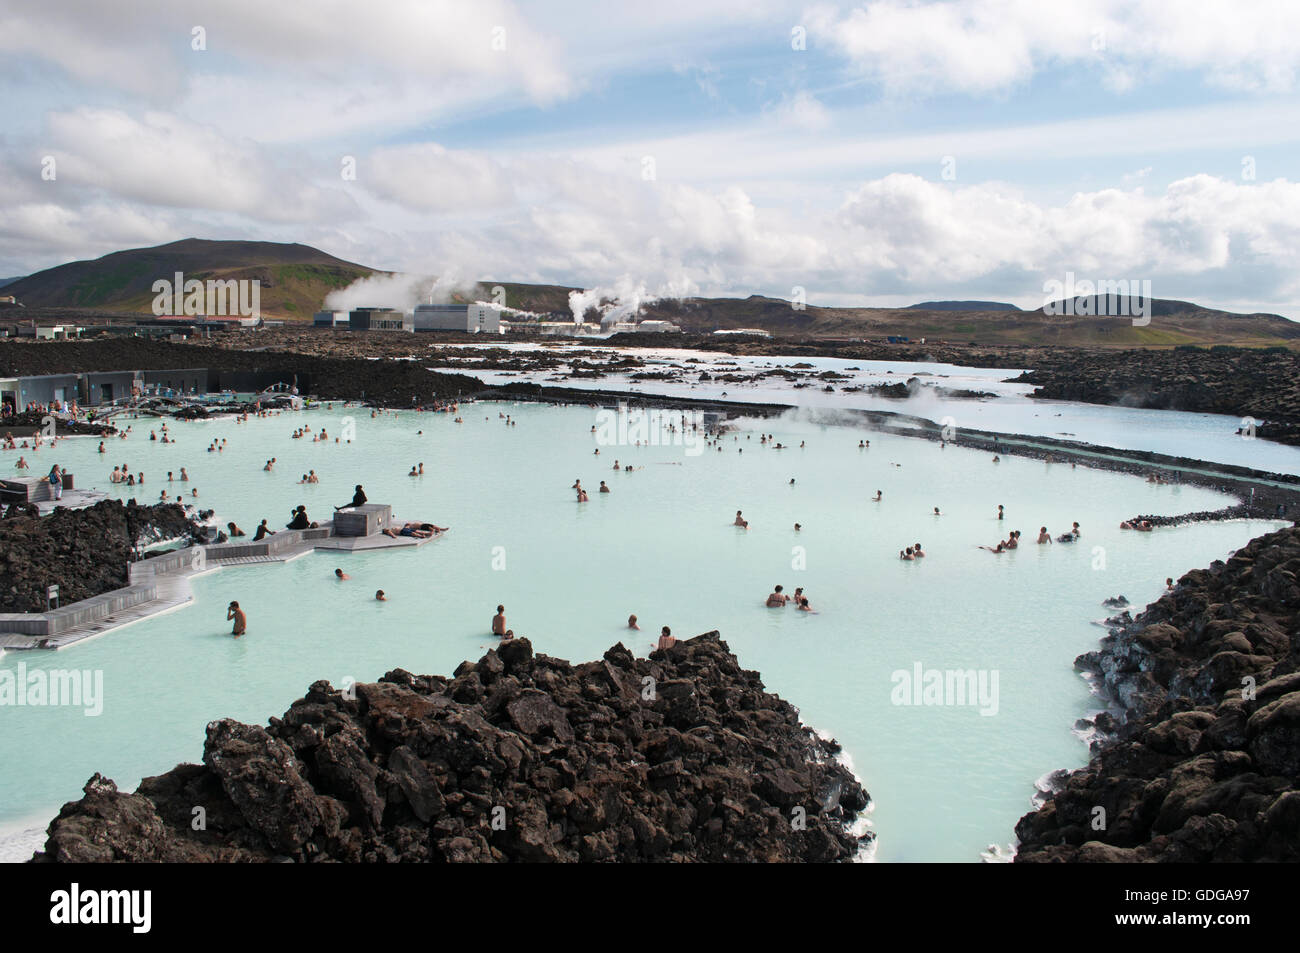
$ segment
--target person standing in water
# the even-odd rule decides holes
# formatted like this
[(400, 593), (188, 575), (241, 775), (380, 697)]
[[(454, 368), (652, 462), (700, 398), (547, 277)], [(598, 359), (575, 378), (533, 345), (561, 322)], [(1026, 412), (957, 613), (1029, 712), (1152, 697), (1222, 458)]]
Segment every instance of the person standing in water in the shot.
[(507, 634), (506, 621), (503, 605), (497, 605), (497, 614), (493, 617), (491, 627), (493, 635), (504, 638)]
[(233, 620), (234, 623), (232, 633), (236, 639), (246, 633), (246, 616), (244, 612), (240, 607), (238, 601), (232, 601), (228, 607), (227, 621)]
[(640, 630), (640, 627), (637, 622), (637, 616), (633, 614), (628, 617), (627, 627), (632, 630)]

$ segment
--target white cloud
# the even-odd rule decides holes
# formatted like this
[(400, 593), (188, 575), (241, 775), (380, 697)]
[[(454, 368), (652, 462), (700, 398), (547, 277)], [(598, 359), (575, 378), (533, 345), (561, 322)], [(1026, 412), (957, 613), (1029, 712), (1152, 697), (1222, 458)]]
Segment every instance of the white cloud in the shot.
[(271, 160), (261, 146), (216, 127), (191, 124), (169, 113), (148, 112), (138, 119), (118, 110), (84, 109), (51, 114), (48, 118), (50, 152), (56, 160), (59, 188), (91, 187), (117, 197), (152, 205), (242, 213), (267, 222), (308, 222), (342, 218), (355, 210), (355, 205), (340, 186), (323, 187)]
[(960, 0), (925, 4), (904, 0), (875, 0), (848, 10), (818, 4), (804, 14), (814, 39), (841, 54), (856, 70), (894, 95), (932, 95), (954, 91), (977, 94), (1007, 91), (1030, 80), (1038, 72), (1053, 68), (1094, 71), (1114, 89), (1130, 89), (1145, 78), (1178, 70), (1198, 71), (1212, 84), (1229, 89), (1273, 92), (1293, 89), (1300, 64), (1300, 45), (1293, 40), (1300, 27), (1300, 6), (1285, 0), (1079, 0), (1047, 7), (1036, 0)]

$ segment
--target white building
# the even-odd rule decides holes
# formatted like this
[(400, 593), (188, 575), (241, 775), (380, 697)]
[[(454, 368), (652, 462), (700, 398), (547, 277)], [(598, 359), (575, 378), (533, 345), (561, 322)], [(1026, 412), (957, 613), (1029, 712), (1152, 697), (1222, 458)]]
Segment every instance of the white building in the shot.
[(459, 331), (469, 333), (501, 333), (500, 311), (496, 308), (482, 304), (421, 304), (416, 306), (413, 313), (414, 331)]

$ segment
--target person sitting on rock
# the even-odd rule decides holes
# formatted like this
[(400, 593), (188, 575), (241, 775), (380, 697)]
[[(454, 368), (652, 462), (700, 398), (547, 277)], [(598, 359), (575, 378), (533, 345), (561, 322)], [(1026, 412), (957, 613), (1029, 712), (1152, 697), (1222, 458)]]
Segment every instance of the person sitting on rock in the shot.
[(506, 621), (503, 605), (498, 605), (497, 610), (497, 614), (492, 618), (491, 628), (492, 634), (502, 638), (507, 634)]
[(671, 635), (671, 629), (666, 625), (662, 627), (660, 639), (658, 640), (657, 649), (661, 651), (669, 649), (675, 645), (677, 640)]

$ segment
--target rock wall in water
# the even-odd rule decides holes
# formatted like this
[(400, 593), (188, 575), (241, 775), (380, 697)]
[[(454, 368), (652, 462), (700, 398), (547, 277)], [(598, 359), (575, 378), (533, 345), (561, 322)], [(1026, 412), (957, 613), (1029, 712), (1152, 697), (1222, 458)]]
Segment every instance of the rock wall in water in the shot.
[[(97, 773), (52, 822), (41, 862), (120, 861), (847, 861), (874, 835), (854, 836), (848, 827), (868, 803), (868, 794), (834, 756), (840, 748), (800, 724), (796, 708), (765, 690), (757, 673), (743, 670), (715, 631), (640, 659), (618, 644), (597, 661), (576, 665), (534, 652), (525, 638), (504, 643), (475, 663), (464, 662), (450, 679), (395, 670), (344, 695), (321, 680), (266, 729), (225, 719), (209, 723), (202, 765), (185, 764), (142, 782), (136, 794), (124, 794)], [(206, 829), (193, 829), (199, 807)]]
[(1088, 766), (1070, 775), (1062, 789), (1017, 824), (1018, 862), (1087, 861), (1300, 861), (1300, 528), (1293, 527), (1257, 538), (1225, 561), (1189, 573), (1134, 621), (1117, 625), (1098, 650), (1079, 657), (1075, 666), (1095, 673), (1124, 714), (1111, 739), (1101, 744)]

